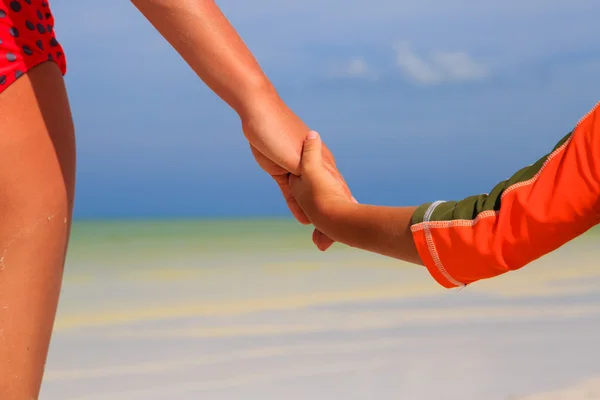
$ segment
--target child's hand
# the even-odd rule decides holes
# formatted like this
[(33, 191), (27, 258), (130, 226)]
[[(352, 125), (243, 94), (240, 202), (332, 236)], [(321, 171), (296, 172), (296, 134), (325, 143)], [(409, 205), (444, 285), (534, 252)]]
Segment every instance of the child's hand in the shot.
[(388, 207), (357, 204), (356, 199), (349, 199), (342, 184), (330, 173), (322, 156), (322, 142), (316, 132), (309, 132), (304, 143), (300, 167), (301, 177), (290, 175), (289, 184), (292, 194), (308, 218), (318, 230), (328, 237), (337, 242), (353, 247), (415, 263), (422, 264), (413, 239), (411, 229), (411, 219), (417, 207)]
[(322, 155), (322, 142), (317, 132), (310, 131), (304, 143), (300, 167), (301, 177), (290, 174), (289, 183), (292, 194), (306, 215), (316, 228), (323, 232), (321, 228), (327, 229), (335, 213), (343, 206), (351, 203), (342, 184), (330, 172), (326, 167)]

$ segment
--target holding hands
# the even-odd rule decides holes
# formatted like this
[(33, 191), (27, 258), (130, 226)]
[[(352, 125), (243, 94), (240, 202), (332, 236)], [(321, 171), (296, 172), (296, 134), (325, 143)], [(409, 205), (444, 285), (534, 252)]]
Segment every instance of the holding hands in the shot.
[(289, 185), (290, 191), (297, 203), (308, 218), (319, 231), (327, 234), (331, 229), (331, 223), (343, 209), (354, 202), (348, 196), (345, 187), (341, 181), (334, 178), (327, 167), (322, 152), (323, 144), (318, 133), (310, 130), (304, 142), (300, 167), (300, 176), (289, 174)]
[[(302, 174), (301, 156), (304, 142), (309, 130), (305, 123), (282, 102), (275, 93), (263, 95), (256, 103), (254, 108), (245, 113), (241, 113), (242, 128), (246, 137), (250, 143), (251, 150), (259, 166), (271, 176), (278, 185), (291, 212), (298, 221), (303, 224), (314, 223), (303, 206), (299, 204), (290, 187), (290, 177)], [(319, 142), (320, 164), (330, 180), (337, 183), (343, 197), (348, 201), (352, 201), (352, 196), (343, 178), (337, 169), (333, 155), (324, 145)], [(313, 234), (313, 241), (318, 248), (323, 251), (329, 248), (334, 241), (317, 228)]]

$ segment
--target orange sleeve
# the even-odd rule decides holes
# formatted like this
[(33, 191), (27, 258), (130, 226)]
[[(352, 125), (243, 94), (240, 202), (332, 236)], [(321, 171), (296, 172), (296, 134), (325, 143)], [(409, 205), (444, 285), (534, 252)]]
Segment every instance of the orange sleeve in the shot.
[(600, 112), (598, 103), (550, 153), (534, 164), (519, 171), (508, 180), (500, 183), (488, 194), (470, 197), (460, 201), (427, 203), (421, 206), (414, 214), (411, 228), (414, 240), (421, 258), (431, 274), (442, 286), (449, 288), (466, 285), (475, 281), (496, 276), (511, 270), (515, 270), (554, 250), (600, 223)]

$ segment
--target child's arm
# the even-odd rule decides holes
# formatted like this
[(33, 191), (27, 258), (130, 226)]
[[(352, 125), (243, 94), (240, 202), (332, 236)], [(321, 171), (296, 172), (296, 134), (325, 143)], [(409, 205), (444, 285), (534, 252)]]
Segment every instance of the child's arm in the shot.
[(290, 187), (294, 196), (315, 227), (332, 239), (350, 246), (419, 264), (421, 261), (413, 241), (410, 228), (412, 216), (417, 207), (385, 207), (357, 204), (348, 200), (339, 181), (333, 178), (326, 168), (321, 156), (322, 143), (316, 132), (311, 132), (304, 144), (301, 166), (302, 177), (290, 176)]
[(334, 240), (356, 248), (373, 252), (417, 264), (423, 265), (412, 236), (411, 227), (411, 218), (417, 207), (396, 207), (376, 206), (346, 202), (343, 204), (339, 204), (327, 220), (322, 221), (317, 224), (327, 231), (326, 235)]
[(382, 207), (351, 204), (340, 195), (340, 185), (326, 173), (314, 149), (320, 145), (319, 139), (306, 141), (302, 164), (302, 178), (291, 178), (292, 191), (301, 207), (317, 228), (334, 240), (356, 247), (408, 261), (425, 265), (437, 282), (448, 288), (464, 285), (520, 268), (534, 260), (554, 250), (600, 223), (600, 102), (557, 145), (553, 151), (535, 163), (517, 172), (509, 179), (496, 185), (490, 193), (467, 198), (461, 201), (427, 203), (419, 207)]

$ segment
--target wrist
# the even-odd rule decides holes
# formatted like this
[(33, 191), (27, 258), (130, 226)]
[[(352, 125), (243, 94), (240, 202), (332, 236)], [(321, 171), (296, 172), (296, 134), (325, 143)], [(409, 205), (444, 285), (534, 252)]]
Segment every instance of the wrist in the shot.
[(317, 229), (335, 241), (347, 244), (345, 238), (346, 234), (356, 225), (356, 220), (360, 210), (360, 204), (350, 202), (344, 199), (331, 202), (318, 213), (319, 217), (314, 219), (313, 224)]
[(265, 115), (267, 109), (271, 109), (274, 107), (281, 107), (282, 101), (271, 82), (265, 77), (259, 77), (254, 79), (250, 79), (239, 101), (234, 105), (234, 109), (242, 121), (249, 121), (254, 119), (261, 118)]
[(263, 88), (253, 92), (252, 101), (248, 101), (246, 106), (238, 110), (244, 134), (246, 138), (263, 156), (287, 171), (299, 175), (300, 156), (302, 151), (303, 142), (309, 129), (299, 117), (290, 110), (274, 89)]

